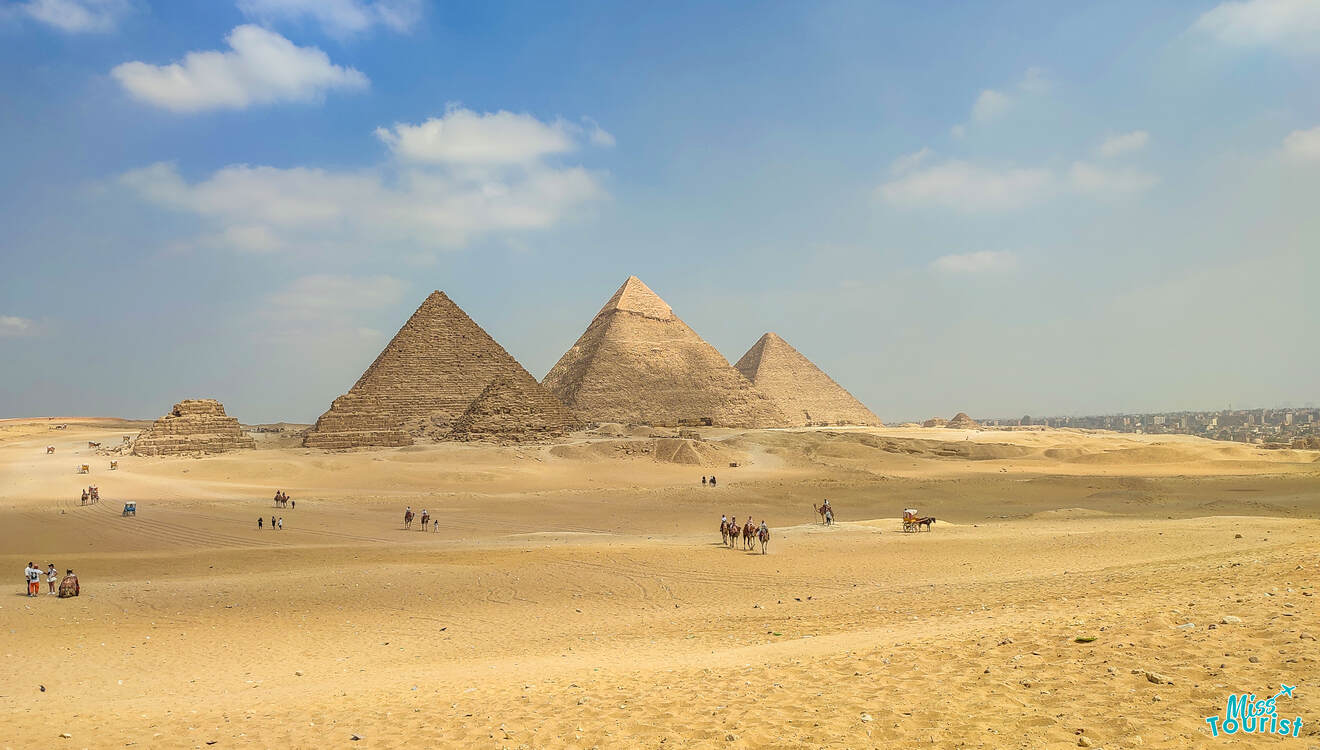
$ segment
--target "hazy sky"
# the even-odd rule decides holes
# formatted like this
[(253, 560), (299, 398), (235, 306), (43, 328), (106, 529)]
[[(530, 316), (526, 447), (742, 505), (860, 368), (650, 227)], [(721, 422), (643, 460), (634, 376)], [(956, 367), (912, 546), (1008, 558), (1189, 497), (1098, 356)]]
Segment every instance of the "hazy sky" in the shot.
[(628, 274), (638, 274), (732, 362), (769, 329), (780, 334), (886, 419), (1191, 409), (1315, 402), (1320, 381), (1320, 0), (939, 3), (911, 2), (656, 3), (424, 2), (417, 0), (0, 0), (0, 415), (159, 415), (180, 398), (217, 396), (242, 421), (311, 421), (350, 385), (431, 289), (443, 289), (538, 378), (549, 369)]

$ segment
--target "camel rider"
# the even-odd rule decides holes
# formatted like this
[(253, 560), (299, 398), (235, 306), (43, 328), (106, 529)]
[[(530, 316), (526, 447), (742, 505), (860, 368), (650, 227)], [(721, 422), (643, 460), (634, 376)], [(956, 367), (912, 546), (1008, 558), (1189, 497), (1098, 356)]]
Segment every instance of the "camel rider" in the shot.
[(768, 534), (768, 527), (764, 519), (763, 518), (758, 529), (758, 536)]

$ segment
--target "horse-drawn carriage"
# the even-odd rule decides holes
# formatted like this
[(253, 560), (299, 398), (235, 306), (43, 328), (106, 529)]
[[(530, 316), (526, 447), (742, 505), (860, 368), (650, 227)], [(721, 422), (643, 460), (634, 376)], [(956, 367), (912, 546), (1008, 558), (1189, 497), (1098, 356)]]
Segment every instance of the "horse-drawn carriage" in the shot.
[(919, 515), (916, 509), (909, 508), (904, 510), (902, 525), (903, 532), (917, 532), (924, 526), (927, 531), (930, 531), (932, 526), (936, 521), (935, 517), (924, 517)]
[(123, 507), (122, 516), (136, 516), (136, 502), (126, 502)]

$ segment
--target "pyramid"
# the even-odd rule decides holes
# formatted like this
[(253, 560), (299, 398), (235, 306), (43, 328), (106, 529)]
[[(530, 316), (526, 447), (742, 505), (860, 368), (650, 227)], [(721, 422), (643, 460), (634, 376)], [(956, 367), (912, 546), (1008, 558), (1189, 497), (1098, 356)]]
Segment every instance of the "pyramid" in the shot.
[(214, 399), (191, 399), (176, 403), (170, 412), (155, 421), (151, 427), (141, 432), (132, 444), (132, 453), (141, 456), (154, 456), (199, 453), (217, 453), (233, 450), (255, 448), (255, 440), (243, 431), (237, 419), (227, 415), (222, 404)]
[[(454, 423), (449, 436), (456, 440), (494, 439), (501, 441), (515, 441), (543, 436), (563, 434), (572, 422), (561, 420), (547, 420), (540, 417), (545, 405), (527, 398), (524, 387), (508, 375), (499, 375), (488, 384)], [(537, 389), (546, 393), (538, 384)]]
[(952, 429), (976, 429), (980, 427), (979, 423), (971, 419), (965, 412), (960, 412), (947, 422), (946, 427)]
[(583, 334), (542, 380), (543, 385), (584, 419), (601, 422), (639, 423), (666, 426), (710, 424), (737, 427), (787, 427), (788, 421), (780, 409), (729, 364), (727, 360), (683, 322), (664, 301), (635, 276), (630, 276), (593, 319)]
[(852, 424), (882, 426), (881, 421), (866, 407), (798, 351), (775, 333), (767, 333), (733, 366), (777, 404), (795, 426)]
[(496, 380), (501, 401), (508, 408), (516, 407), (516, 417), (498, 421), (486, 420), (483, 435), (495, 431), (530, 434), (570, 430), (578, 424), (571, 412), (541, 387), (524, 368), (441, 291), (431, 293), (346, 395), (337, 398), (303, 439), (306, 447), (333, 448), (410, 445), (416, 438), (453, 439), (453, 426)]

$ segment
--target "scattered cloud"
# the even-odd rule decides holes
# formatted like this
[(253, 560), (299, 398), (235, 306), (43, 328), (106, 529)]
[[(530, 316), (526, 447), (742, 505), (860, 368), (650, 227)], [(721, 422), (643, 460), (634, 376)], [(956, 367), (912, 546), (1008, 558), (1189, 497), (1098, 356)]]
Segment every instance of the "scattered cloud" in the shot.
[(148, 202), (198, 217), (204, 232), (192, 241), (197, 245), (260, 252), (288, 250), (325, 254), (340, 251), (354, 253), (416, 252), (427, 249), (460, 247), (475, 237), (492, 233), (548, 229), (587, 205), (608, 197), (599, 174), (578, 166), (549, 165), (541, 157), (575, 147), (554, 141), (555, 128), (528, 115), (517, 115), (519, 127), (509, 127), (508, 118), (453, 109), (442, 120), (458, 116), (464, 124), (457, 145), (445, 142), (451, 133), (441, 128), (438, 138), (412, 135), (422, 126), (396, 125), (390, 133), (401, 143), (410, 142), (408, 156), (367, 170), (339, 171), (305, 167), (229, 165), (198, 181), (187, 182), (173, 163), (158, 163), (120, 175), (120, 183)]
[(923, 147), (918, 151), (898, 157), (890, 166), (891, 173), (898, 175), (904, 174), (913, 170), (929, 158), (934, 152), (928, 147)]
[(218, 109), (243, 109), (252, 105), (284, 101), (314, 101), (330, 90), (360, 91), (370, 86), (367, 77), (355, 69), (333, 65), (323, 51), (314, 47), (299, 47), (277, 33), (254, 25), (243, 25), (232, 30), (226, 39), (231, 49), (227, 51), (199, 51), (187, 53), (182, 62), (161, 66), (135, 61), (116, 66), (110, 73), (132, 97), (161, 108), (184, 113)]
[(133, 10), (129, 0), (31, 0), (0, 9), (0, 16), (11, 14), (24, 16), (67, 33), (89, 33), (114, 31), (120, 20)]
[(1000, 119), (1013, 109), (1023, 95), (1043, 95), (1053, 87), (1044, 69), (1037, 67), (1027, 69), (1020, 81), (1009, 91), (985, 89), (979, 93), (972, 106), (969, 122), (955, 125), (951, 128), (951, 134), (956, 138), (962, 138), (966, 135), (969, 125), (987, 123)]
[(401, 301), (407, 286), (402, 280), (386, 275), (360, 277), (318, 274), (298, 278), (269, 297), (264, 307), (279, 318), (296, 320), (319, 319), (340, 311), (353, 311), (372, 310), (390, 306)]
[(1257, 47), (1264, 46), (1302, 52), (1320, 51), (1320, 3), (1313, 0), (1242, 0), (1222, 3), (1201, 15), (1193, 26), (1193, 30), (1207, 34), (1226, 44), (1243, 47)]
[(1306, 130), (1296, 130), (1284, 138), (1283, 145), (1285, 155), (1295, 160), (1302, 161), (1315, 161), (1320, 160), (1320, 126)]
[(1017, 264), (1017, 256), (1007, 251), (978, 251), (967, 253), (946, 255), (938, 258), (931, 263), (931, 268), (939, 272), (963, 274), (1005, 271), (1014, 268)]
[(1098, 152), (1102, 157), (1111, 158), (1143, 149), (1149, 143), (1149, 132), (1142, 130), (1127, 133), (1112, 135), (1105, 138), (1098, 148)]
[(589, 141), (596, 146), (606, 148), (613, 148), (616, 144), (615, 137), (610, 133), (606, 131), (592, 118), (584, 117), (583, 120), (586, 126)]
[(1159, 177), (1151, 173), (1129, 167), (1117, 168), (1103, 167), (1080, 161), (1072, 165), (1069, 172), (1069, 181), (1072, 188), (1079, 192), (1102, 197), (1121, 197), (1146, 191), (1159, 183)]
[(16, 316), (0, 315), (0, 338), (11, 338), (31, 336), (37, 333), (38, 326), (34, 320)]
[(952, 160), (911, 171), (879, 186), (878, 196), (888, 203), (902, 207), (936, 206), (966, 212), (986, 212), (1018, 209), (1045, 197), (1054, 182), (1051, 171), (1040, 168), (992, 168), (957, 160)]
[(397, 32), (408, 32), (421, 20), (423, 10), (421, 0), (239, 0), (238, 7), (244, 15), (267, 23), (275, 21), (309, 21), (319, 24), (326, 33), (338, 37), (360, 34), (378, 26)]
[(1001, 92), (990, 89), (986, 89), (979, 94), (973, 106), (971, 116), (972, 121), (977, 123), (986, 122), (996, 119), (1008, 111), (1011, 103), (1009, 96)]
[(519, 164), (537, 161), (545, 156), (569, 152), (576, 148), (575, 127), (561, 120), (551, 123), (545, 123), (530, 115), (503, 111), (481, 114), (467, 109), (450, 108), (443, 117), (432, 118), (416, 125), (397, 123), (390, 128), (378, 127), (374, 134), (399, 157), (409, 161), (437, 163), (484, 165)]

